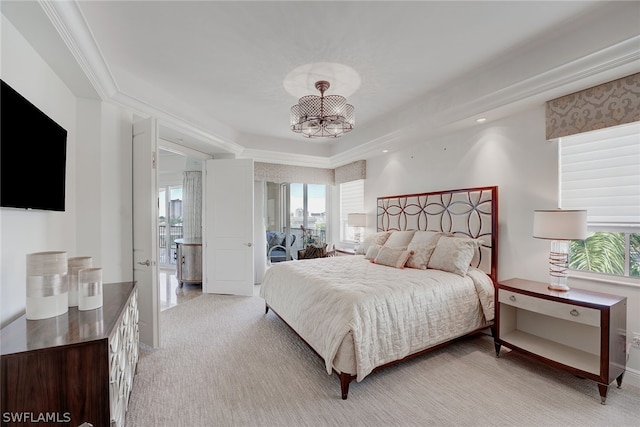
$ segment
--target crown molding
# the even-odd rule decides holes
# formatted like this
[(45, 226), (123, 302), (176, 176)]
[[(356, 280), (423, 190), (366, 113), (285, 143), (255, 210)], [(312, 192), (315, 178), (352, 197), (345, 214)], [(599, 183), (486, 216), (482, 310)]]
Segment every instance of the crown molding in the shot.
[(396, 116), (410, 118), (398, 127), (397, 123), (392, 131), (384, 133), (390, 127), (381, 122), (374, 131), (381, 131), (378, 136), (352, 148), (331, 156), (330, 163), (334, 166), (365, 158), (381, 155), (382, 148), (391, 148), (395, 150), (444, 132), (453, 128), (459, 129), (476, 125), (475, 118), (481, 116), (490, 116), (491, 121), (536, 105), (543, 105), (548, 100), (580, 90), (633, 74), (640, 71), (640, 35), (629, 39), (531, 77), (471, 99), (456, 103), (454, 107), (442, 110), (434, 99), (446, 99), (460, 93), (465, 85), (472, 86), (474, 80), (469, 76), (458, 80), (459, 84), (450, 83), (448, 87), (437, 92), (426, 102), (417, 104)]
[[(380, 155), (383, 148), (397, 149), (442, 132), (447, 129), (468, 127), (476, 124), (471, 118), (493, 114), (492, 120), (563, 95), (577, 91), (640, 71), (640, 36), (637, 36), (504, 87), (484, 89), (486, 93), (464, 99), (459, 94), (477, 94), (475, 83), (479, 77), (490, 77), (496, 69), (485, 69), (478, 75), (468, 75), (425, 96), (426, 100), (406, 109), (397, 116), (403, 118), (402, 122), (386, 123), (382, 122), (363, 133), (358, 145), (329, 156), (306, 155), (246, 148), (234, 141), (240, 141), (243, 135), (204, 127), (122, 92), (118, 86), (76, 2), (71, 1), (37, 0), (87, 77), (102, 99), (138, 113), (143, 116), (156, 116), (161, 123), (210, 145), (212, 151), (219, 150), (243, 158), (251, 157), (257, 161), (317, 167), (335, 167), (365, 158)], [(456, 102), (444, 102), (452, 99)]]
[(511, 85), (474, 99), (467, 103), (459, 106), (460, 112), (455, 115), (466, 119), (485, 111), (489, 111), (524, 101), (537, 102), (541, 100), (545, 102), (550, 99), (630, 75), (640, 71), (640, 36), (636, 36), (575, 60), (564, 64)]
[(119, 91), (117, 84), (88, 27), (84, 18), (75, 1), (68, 1), (38, 0), (40, 5), (67, 47), (103, 101), (109, 99)]
[(317, 156), (291, 153), (287, 153), (255, 149), (245, 149), (237, 158), (250, 158), (255, 161), (269, 163), (299, 166), (303, 166), (321, 168), (334, 168), (334, 166), (331, 162), (329, 157)]
[(185, 144), (196, 146), (204, 143), (208, 144), (208, 148), (199, 150), (214, 152), (218, 150), (222, 152), (237, 155), (244, 151), (244, 147), (236, 143), (229, 141), (232, 139), (215, 134), (210, 131), (190, 122), (184, 118), (158, 108), (142, 100), (118, 92), (111, 97), (110, 102), (132, 111), (137, 114), (144, 117), (148, 116), (152, 116), (158, 119), (160, 125), (181, 133), (189, 140), (184, 142)]
[(230, 138), (214, 134), (209, 130), (205, 130), (183, 118), (175, 115), (148, 103), (124, 93), (119, 88), (78, 6), (76, 1), (68, 1), (38, 0), (45, 13), (93, 86), (102, 100), (119, 106), (142, 116), (154, 116), (162, 123), (174, 129), (178, 129), (190, 136), (210, 144), (213, 151), (218, 150), (237, 155), (243, 151), (245, 147), (230, 141)]

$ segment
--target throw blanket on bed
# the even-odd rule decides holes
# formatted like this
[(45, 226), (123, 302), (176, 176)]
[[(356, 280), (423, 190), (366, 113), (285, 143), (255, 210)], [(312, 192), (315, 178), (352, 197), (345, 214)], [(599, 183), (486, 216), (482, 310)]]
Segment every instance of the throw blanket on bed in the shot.
[(483, 326), (493, 319), (494, 289), (490, 278), (480, 270), (471, 269), (465, 277), (437, 270), (398, 269), (371, 263), (362, 256), (344, 256), (280, 263), (269, 268), (261, 286), (260, 294), (269, 306), (324, 358), (328, 374), (332, 372), (332, 364), (337, 351), (345, 336), (351, 332), (353, 336), (358, 382), (376, 367), (464, 334)]

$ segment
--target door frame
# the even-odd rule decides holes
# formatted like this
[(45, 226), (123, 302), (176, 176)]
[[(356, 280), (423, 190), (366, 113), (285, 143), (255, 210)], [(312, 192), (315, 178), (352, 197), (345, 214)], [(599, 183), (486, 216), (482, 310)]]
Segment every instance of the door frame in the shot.
[[(202, 215), (204, 220), (205, 212), (204, 212), (206, 201), (206, 181), (203, 176), (206, 172), (206, 160), (213, 159), (213, 156), (176, 143), (167, 140), (159, 136), (158, 141), (158, 148), (167, 151), (186, 157), (196, 158), (201, 161), (201, 170), (203, 174), (202, 187)], [(204, 278), (206, 277), (206, 245), (203, 244), (202, 251), (202, 275), (203, 279), (202, 286), (202, 292), (206, 293), (206, 286)], [(202, 224), (202, 235), (206, 236), (206, 224), (203, 219)], [(158, 164), (158, 171), (162, 167)]]

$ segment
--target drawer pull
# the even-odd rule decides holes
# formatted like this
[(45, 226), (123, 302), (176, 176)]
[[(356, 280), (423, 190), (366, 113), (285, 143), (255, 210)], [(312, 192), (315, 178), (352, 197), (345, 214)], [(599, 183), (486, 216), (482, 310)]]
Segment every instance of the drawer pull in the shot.
[(513, 302), (517, 301), (516, 300), (516, 297), (514, 295), (510, 295), (512, 296), (509, 296), (509, 300)]
[(579, 312), (575, 309), (572, 309), (570, 312), (571, 315), (574, 316), (579, 316)]

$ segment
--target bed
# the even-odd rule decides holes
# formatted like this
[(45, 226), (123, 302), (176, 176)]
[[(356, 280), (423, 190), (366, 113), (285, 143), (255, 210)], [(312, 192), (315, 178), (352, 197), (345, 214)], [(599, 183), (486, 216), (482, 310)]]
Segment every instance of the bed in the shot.
[(493, 328), (495, 288), (497, 269), (497, 187), (474, 188), (377, 198), (377, 231), (366, 237), (354, 255), (280, 263), (268, 268), (259, 293), (266, 303), (265, 314), (271, 310), (323, 359), (328, 374), (336, 373), (340, 380), (342, 399), (347, 399), (350, 383), (354, 380), (359, 382), (374, 371), (435, 349), (461, 337)]

